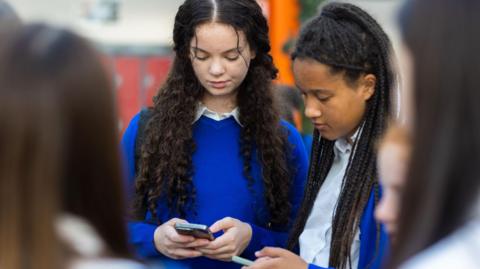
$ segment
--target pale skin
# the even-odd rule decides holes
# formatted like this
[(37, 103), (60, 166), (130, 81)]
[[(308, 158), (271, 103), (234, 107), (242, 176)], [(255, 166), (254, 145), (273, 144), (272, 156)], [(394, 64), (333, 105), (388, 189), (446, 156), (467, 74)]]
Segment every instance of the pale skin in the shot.
[[(366, 107), (366, 102), (373, 96), (375, 89), (376, 79), (373, 74), (369, 74), (361, 75), (359, 79), (352, 85), (347, 82), (342, 74), (331, 75), (329, 67), (312, 59), (295, 59), (293, 66), (293, 71), (296, 84), (302, 93), (305, 105), (305, 114), (325, 139), (334, 140), (341, 138), (349, 139), (354, 133), (358, 127), (363, 117)], [(267, 247), (256, 253), (257, 259), (254, 264), (243, 269), (304, 269), (308, 268), (308, 263), (299, 256), (285, 249), (278, 248)]]
[(376, 219), (383, 223), (392, 242), (396, 241), (398, 218), (403, 190), (406, 180), (406, 175), (408, 168), (408, 162), (410, 154), (410, 146), (408, 140), (407, 133), (403, 130), (404, 126), (394, 126), (389, 129), (379, 149), (377, 164), (379, 176), (383, 189), (383, 195), (378, 205), (375, 210), (375, 215)]
[[(205, 89), (205, 94), (202, 98), (202, 103), (211, 110), (220, 113), (231, 112), (237, 105), (236, 100), (239, 86), (247, 74), (251, 59), (255, 58), (255, 53), (251, 50), (244, 33), (240, 31), (236, 32), (232, 26), (214, 22), (197, 25), (195, 36), (190, 43), (192, 66), (197, 77), (201, 84)], [(222, 235), (211, 241), (178, 234), (174, 228), (175, 223), (186, 223), (186, 220), (174, 218), (157, 227), (154, 234), (154, 240), (157, 250), (166, 256), (175, 259), (183, 259), (204, 256), (213, 259), (225, 261), (231, 261), (232, 256), (241, 254), (252, 240), (252, 229), (250, 225), (235, 218), (226, 217), (217, 221), (209, 227), (212, 233), (223, 231)]]
[(209, 241), (205, 239), (197, 239), (191, 236), (182, 235), (177, 233), (174, 227), (175, 223), (186, 223), (186, 221), (178, 218), (174, 218), (170, 220), (157, 227), (154, 233), (154, 240), (155, 246), (159, 252), (168, 257), (174, 259), (181, 259), (198, 257), (203, 254), (199, 251), (195, 248), (208, 245)]

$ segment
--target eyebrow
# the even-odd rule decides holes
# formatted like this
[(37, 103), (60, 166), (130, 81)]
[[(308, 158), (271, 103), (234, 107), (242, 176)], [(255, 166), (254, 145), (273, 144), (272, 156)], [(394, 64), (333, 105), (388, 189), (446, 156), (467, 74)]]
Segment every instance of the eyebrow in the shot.
[(312, 91), (316, 93), (325, 94), (331, 94), (331, 91), (327, 89), (306, 89), (306, 90), (302, 88), (297, 84), (295, 84), (298, 89), (303, 92), (308, 91)]
[[(243, 48), (241, 47), (236, 48), (238, 47), (230, 49), (229, 49), (221, 53), (224, 54), (232, 52), (239, 52), (243, 51)], [(207, 53), (208, 54), (209, 52), (201, 48), (194, 46), (192, 46), (192, 49), (197, 50), (201, 52)]]

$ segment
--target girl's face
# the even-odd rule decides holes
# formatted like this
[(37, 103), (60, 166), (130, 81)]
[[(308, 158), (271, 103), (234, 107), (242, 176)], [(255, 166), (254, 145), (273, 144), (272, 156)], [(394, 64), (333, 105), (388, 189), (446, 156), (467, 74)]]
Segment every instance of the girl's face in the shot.
[(408, 158), (408, 146), (394, 141), (390, 141), (386, 140), (381, 146), (378, 153), (378, 169), (380, 182), (383, 188), (383, 195), (375, 211), (375, 217), (385, 225), (387, 233), (388, 233), (392, 241), (395, 241), (397, 229), (397, 222), (402, 193), (405, 182)]
[(251, 60), (255, 57), (255, 53), (251, 49), (243, 32), (235, 30), (232, 26), (215, 22), (198, 25), (196, 29), (195, 35), (190, 44), (192, 65), (196, 76), (202, 85), (206, 90), (204, 99), (222, 99), (229, 101), (235, 102), (238, 88), (243, 81), (247, 74)]
[(370, 74), (362, 76), (357, 81), (354, 86), (347, 84), (343, 74), (332, 75), (329, 66), (320, 63), (312, 59), (300, 59), (298, 58), (294, 60), (293, 69), (296, 84), (303, 94), (305, 105), (305, 113), (310, 119), (323, 138), (330, 140), (335, 140), (339, 138), (349, 138), (353, 135), (363, 118), (365, 112), (367, 100), (373, 95), (375, 88), (375, 76)]

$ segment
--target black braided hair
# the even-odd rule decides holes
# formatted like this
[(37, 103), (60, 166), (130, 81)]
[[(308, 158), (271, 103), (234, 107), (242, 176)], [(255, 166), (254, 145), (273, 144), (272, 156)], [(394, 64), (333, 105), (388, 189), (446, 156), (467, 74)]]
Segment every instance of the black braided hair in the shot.
[[(390, 114), (391, 100), (391, 93), (395, 78), (390, 63), (391, 44), (387, 36), (377, 22), (363, 10), (353, 5), (345, 3), (331, 3), (324, 7), (321, 14), (309, 21), (302, 30), (294, 52), (292, 58), (304, 59), (309, 58), (329, 66), (332, 74), (344, 74), (347, 83), (354, 84), (362, 74), (373, 74), (377, 78), (373, 96), (368, 100), (364, 117), (360, 125), (361, 131), (354, 143), (352, 153), (344, 177), (341, 191), (333, 219), (332, 236), (329, 263), (329, 267), (340, 268), (346, 268), (349, 263), (351, 246), (360, 222), (363, 211), (368, 201), (372, 189), (377, 190), (376, 153), (374, 149), (375, 142), (385, 130), (387, 120)], [(303, 230), (318, 193), (331, 167), (334, 157), (333, 149), (335, 141), (330, 141), (321, 137), (318, 131), (315, 131), (311, 159), (311, 167), (309, 173), (305, 196), (288, 242), (288, 248), (292, 249), (297, 246), (299, 237)]]

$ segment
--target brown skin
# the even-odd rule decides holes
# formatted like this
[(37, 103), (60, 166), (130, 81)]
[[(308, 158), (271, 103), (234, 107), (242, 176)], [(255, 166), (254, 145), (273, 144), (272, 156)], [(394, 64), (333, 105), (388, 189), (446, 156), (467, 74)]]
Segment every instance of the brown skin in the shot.
[(256, 255), (258, 258), (253, 265), (246, 267), (241, 268), (244, 269), (273, 269), (285, 268), (293, 269), (291, 268), (300, 269), (308, 269), (308, 264), (304, 260), (295, 254), (285, 249), (279, 248), (267, 247), (257, 252)]
[[(341, 138), (348, 138), (352, 136), (362, 121), (366, 108), (366, 103), (372, 96), (375, 90), (376, 78), (373, 74), (362, 75), (358, 80), (353, 83), (348, 83), (342, 73), (332, 74), (330, 67), (311, 59), (302, 59), (296, 58), (293, 65), (293, 70), (297, 87), (301, 90), (305, 104), (305, 113), (312, 121), (314, 125), (326, 139), (333, 140)], [(285, 249), (267, 247), (256, 253), (257, 259), (253, 265), (244, 268), (253, 269), (278, 269), (282, 268), (287, 269), (305, 269), (309, 266), (301, 257)]]
[(301, 90), (304, 98), (306, 116), (310, 118), (316, 129), (318, 129), (323, 137), (329, 140), (335, 140), (339, 138), (347, 138), (353, 135), (363, 118), (366, 107), (366, 103), (374, 93), (376, 80), (375, 76), (371, 74), (362, 75), (355, 83), (347, 83), (342, 73), (336, 74), (332, 74), (329, 66), (320, 63), (311, 59), (295, 59), (293, 66), (293, 70), (297, 87)]

